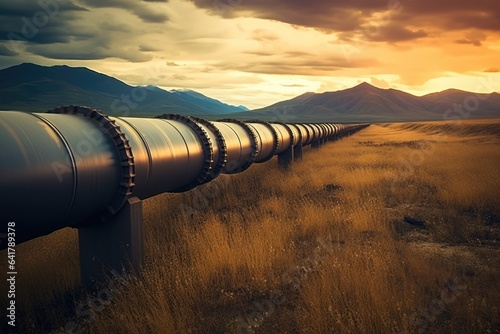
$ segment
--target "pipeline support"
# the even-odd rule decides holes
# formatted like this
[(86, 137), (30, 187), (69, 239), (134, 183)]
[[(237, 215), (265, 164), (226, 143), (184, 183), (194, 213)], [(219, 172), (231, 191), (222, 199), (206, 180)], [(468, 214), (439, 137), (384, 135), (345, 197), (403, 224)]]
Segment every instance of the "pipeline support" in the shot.
[(123, 276), (124, 274), (133, 273), (138, 274), (143, 263), (144, 259), (144, 241), (143, 212), (142, 201), (136, 197), (129, 198), (123, 208), (116, 214), (108, 217), (103, 221), (91, 221), (84, 225), (78, 228), (80, 260), (80, 268), (82, 281), (86, 287), (93, 289), (101, 282), (105, 281), (106, 276), (115, 275)]

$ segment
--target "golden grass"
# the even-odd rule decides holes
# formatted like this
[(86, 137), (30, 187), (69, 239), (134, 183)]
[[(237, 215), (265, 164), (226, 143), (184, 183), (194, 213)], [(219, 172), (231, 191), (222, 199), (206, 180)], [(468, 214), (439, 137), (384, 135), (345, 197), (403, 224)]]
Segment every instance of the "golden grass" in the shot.
[[(82, 331), (94, 333), (366, 333), (498, 333), (500, 329), (500, 293), (499, 274), (500, 164), (499, 121), (484, 121), (409, 123), (374, 125), (352, 136), (324, 146), (318, 150), (305, 149), (303, 162), (295, 163), (288, 173), (278, 169), (276, 160), (250, 168), (247, 172), (233, 176), (224, 176), (189, 193), (161, 195), (145, 201), (146, 264), (141, 278), (115, 283), (106, 290), (107, 299), (82, 294), (78, 281), (76, 238), (74, 231), (66, 230), (19, 246), (18, 256), (21, 323), (24, 332), (61, 331), (69, 321), (74, 321)], [(425, 221), (426, 229), (414, 227), (403, 220), (404, 215)], [(75, 316), (74, 305), (80, 305), (90, 306), (89, 312)]]

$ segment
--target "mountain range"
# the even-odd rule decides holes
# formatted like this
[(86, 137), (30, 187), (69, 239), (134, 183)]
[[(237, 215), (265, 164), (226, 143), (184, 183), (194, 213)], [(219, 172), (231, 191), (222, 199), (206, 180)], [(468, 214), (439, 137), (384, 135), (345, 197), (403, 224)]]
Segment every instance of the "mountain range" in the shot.
[(27, 63), (0, 70), (0, 110), (40, 111), (46, 111), (62, 105), (84, 105), (99, 109), (106, 114), (120, 116), (150, 116), (167, 113), (174, 113), (199, 116), (217, 116), (249, 110), (242, 106), (234, 106), (226, 104), (197, 92), (189, 90), (177, 90), (167, 91), (155, 86), (131, 86), (119, 80), (83, 67), (56, 66), (48, 67)]
[(486, 94), (480, 94), (454, 89), (449, 89), (441, 92), (428, 94), (423, 96), (417, 96), (394, 89), (380, 89), (365, 82), (351, 88), (334, 92), (316, 93), (306, 93), (289, 100), (283, 101), (264, 108), (241, 113), (237, 117), (242, 118), (273, 119), (285, 122), (291, 122), (295, 119), (325, 121), (365, 121), (372, 122), (434, 120), (473, 118), (491, 118), (500, 117), (500, 94), (496, 93)]
[(212, 119), (232, 117), (243, 120), (258, 119), (271, 121), (294, 122), (334, 121), (339, 122), (380, 122), (434, 120), (457, 118), (491, 118), (500, 117), (500, 93), (480, 94), (453, 89), (421, 96), (417, 96), (394, 89), (383, 89), (364, 83), (348, 89), (322, 93), (306, 93), (289, 100), (279, 102), (261, 109), (249, 110), (243, 106), (232, 106), (191, 90), (165, 90), (155, 86), (131, 86), (112, 77), (82, 67), (56, 66), (48, 67), (27, 63), (0, 70), (0, 110), (46, 111), (65, 104), (84, 105), (100, 109), (106, 114), (120, 116), (126, 115), (147, 117), (167, 113), (200, 116)]

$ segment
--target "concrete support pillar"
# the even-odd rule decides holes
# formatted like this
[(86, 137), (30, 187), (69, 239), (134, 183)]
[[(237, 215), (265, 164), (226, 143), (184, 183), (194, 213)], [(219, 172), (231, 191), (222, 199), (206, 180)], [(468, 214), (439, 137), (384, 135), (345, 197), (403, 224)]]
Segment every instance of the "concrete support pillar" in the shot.
[(284, 169), (288, 169), (292, 163), (293, 162), (294, 154), (294, 150), (292, 146), (290, 146), (287, 150), (282, 153), (278, 155), (278, 162), (280, 167)]
[(296, 145), (295, 145), (293, 149), (294, 160), (297, 161), (302, 160), (302, 158), (303, 146), (300, 144)]
[(311, 147), (314, 148), (319, 148), (321, 145), (321, 140), (319, 139), (314, 140), (311, 144)]
[(103, 222), (97, 222), (78, 228), (79, 238), (80, 262), (81, 275), (83, 283), (90, 289), (94, 288), (104, 281), (106, 277), (117, 273), (121, 275), (133, 272), (139, 273), (144, 260), (144, 245), (143, 214), (142, 201), (136, 197), (129, 199), (120, 211)]

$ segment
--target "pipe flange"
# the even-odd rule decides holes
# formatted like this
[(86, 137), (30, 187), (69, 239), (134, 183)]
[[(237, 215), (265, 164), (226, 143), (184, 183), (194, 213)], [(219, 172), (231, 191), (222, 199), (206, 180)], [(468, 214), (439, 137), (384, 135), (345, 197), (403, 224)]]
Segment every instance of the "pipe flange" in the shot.
[(239, 120), (235, 119), (222, 119), (218, 121), (221, 122), (225, 122), (237, 124), (241, 126), (246, 131), (250, 138), (251, 144), (251, 154), (243, 166), (240, 166), (238, 172), (242, 172), (249, 168), (254, 162), (258, 154), (258, 151), (257, 138), (255, 133), (254, 130), (245, 123)]
[(294, 136), (293, 132), (286, 123), (280, 122), (274, 122), (271, 124), (276, 124), (283, 125), (285, 127), (289, 134), (291, 139), (291, 143), (289, 147), (287, 149), (294, 146), (295, 139)]
[(327, 131), (328, 131), (324, 124), (322, 123), (317, 123), (317, 124), (322, 130), (322, 134), (321, 139), (325, 139), (327, 137), (326, 134), (327, 136)]
[(115, 146), (118, 151), (121, 163), (121, 180), (118, 192), (111, 204), (105, 210), (112, 215), (116, 214), (123, 206), (131, 195), (134, 186), (135, 170), (134, 157), (129, 142), (119, 126), (115, 124), (115, 121), (111, 119), (106, 115), (96, 109), (82, 106), (67, 105), (47, 111), (47, 113), (77, 115), (87, 118), (104, 130), (112, 139)]
[(209, 129), (216, 137), (216, 143), (218, 147), (219, 156), (217, 164), (212, 166), (212, 170), (211, 171), (203, 183), (206, 183), (211, 181), (218, 177), (222, 172), (226, 164), (227, 160), (228, 152), (226, 143), (224, 138), (222, 134), (218, 128), (214, 124), (207, 120), (198, 117), (190, 116), (194, 121), (203, 125)]
[(292, 123), (286, 124), (288, 126), (292, 126), (296, 129), (298, 134), (298, 138), (293, 138), (293, 145), (294, 147), (298, 145), (296, 144), (301, 144), (299, 145), (303, 146), (302, 143), (303, 138), (302, 133), (300, 129), (297, 125), (298, 124)]
[(248, 120), (245, 122), (250, 123), (256, 123), (261, 124), (265, 126), (272, 132), (274, 139), (274, 145), (271, 153), (266, 157), (262, 160), (259, 161), (259, 163), (263, 163), (268, 161), (273, 158), (275, 154), (279, 147), (279, 143), (278, 134), (274, 127), (268, 122), (267, 122), (260, 120)]
[(176, 189), (171, 192), (182, 192), (190, 190), (204, 183), (205, 183), (211, 172), (213, 167), (213, 155), (214, 155), (212, 143), (210, 138), (206, 131), (190, 117), (176, 114), (164, 114), (154, 117), (161, 119), (179, 121), (185, 124), (191, 128), (197, 135), (201, 142), (205, 158), (203, 167), (195, 180), (189, 184)]

